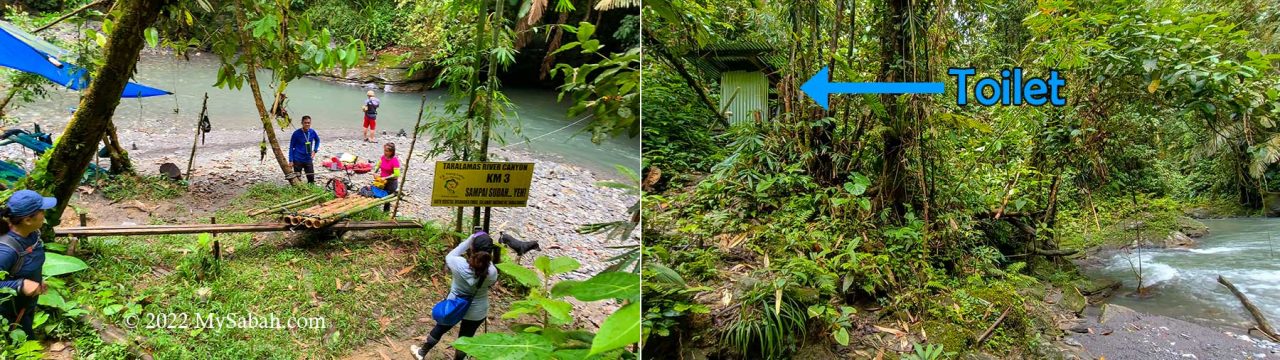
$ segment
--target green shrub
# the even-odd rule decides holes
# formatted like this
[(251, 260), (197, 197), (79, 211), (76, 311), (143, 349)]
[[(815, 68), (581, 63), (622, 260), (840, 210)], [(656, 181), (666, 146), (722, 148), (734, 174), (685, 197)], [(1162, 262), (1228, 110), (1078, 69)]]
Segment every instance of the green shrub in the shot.
[(304, 15), (309, 16), (316, 28), (328, 28), (337, 39), (348, 37), (362, 40), (369, 49), (381, 49), (397, 43), (405, 28), (404, 20), (400, 14), (407, 13), (398, 9), (394, 0), (360, 0), (356, 1), (334, 0), (322, 0), (305, 9)]

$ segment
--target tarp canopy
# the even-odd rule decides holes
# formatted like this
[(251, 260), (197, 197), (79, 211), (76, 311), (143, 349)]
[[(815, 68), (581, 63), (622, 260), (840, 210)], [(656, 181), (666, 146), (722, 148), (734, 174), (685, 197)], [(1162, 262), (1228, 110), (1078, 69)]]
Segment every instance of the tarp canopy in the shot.
[[(60, 58), (70, 55), (69, 51), (62, 49), (16, 27), (8, 22), (0, 21), (0, 66), (11, 68), (16, 70), (38, 74), (58, 84), (74, 90), (81, 90), (89, 85), (89, 75), (86, 69), (60, 60)], [(126, 86), (122, 94), (123, 98), (145, 97), (165, 95), (172, 95), (170, 92), (130, 82)]]

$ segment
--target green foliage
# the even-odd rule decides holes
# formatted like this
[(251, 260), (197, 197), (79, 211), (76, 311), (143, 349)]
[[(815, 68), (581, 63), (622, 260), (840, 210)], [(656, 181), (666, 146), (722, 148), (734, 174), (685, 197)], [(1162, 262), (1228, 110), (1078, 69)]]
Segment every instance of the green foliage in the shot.
[(403, 36), (408, 36), (404, 30), (407, 25), (408, 18), (394, 0), (369, 0), (355, 1), (325, 0), (309, 4), (302, 15), (311, 20), (315, 27), (329, 29), (335, 37), (359, 39), (371, 49), (381, 49), (399, 43)]
[[(366, 52), (365, 44), (357, 39), (347, 39), (344, 44), (337, 44), (329, 29), (312, 26), (311, 20), (304, 16), (281, 17), (282, 10), (276, 1), (248, 0), (248, 4), (225, 4), (217, 10), (239, 17), (245, 17), (243, 26), (227, 26), (210, 35), (209, 43), (213, 51), (222, 59), (223, 65), (219, 70), (214, 86), (240, 90), (249, 77), (243, 66), (253, 63), (258, 69), (272, 69), (272, 83), (286, 84), (295, 79), (312, 73), (336, 68), (345, 69), (353, 67)], [(252, 50), (253, 57), (239, 56), (246, 47)], [(251, 43), (244, 43), (245, 35)]]
[(643, 272), (644, 315), (643, 324), (643, 336), (645, 344), (653, 344), (651, 337), (667, 338), (675, 334), (678, 338), (680, 332), (689, 330), (687, 317), (696, 314), (707, 314), (711, 310), (706, 306), (692, 301), (692, 296), (698, 292), (712, 290), (707, 287), (688, 287), (683, 278), (673, 270), (657, 262), (647, 262)]
[(555, 348), (553, 343), (547, 338), (533, 334), (523, 333), (508, 334), (504, 333), (485, 333), (478, 336), (462, 338), (453, 344), (456, 348), (478, 359), (555, 359), (554, 352)]
[(163, 200), (177, 198), (185, 193), (186, 189), (183, 183), (173, 181), (162, 175), (146, 176), (121, 175), (98, 179), (97, 185), (105, 198), (116, 202), (128, 200)]
[[(783, 354), (798, 341), (778, 341), (766, 330), (788, 304), (799, 304), (810, 331), (829, 343), (844, 344), (858, 314), (849, 310), (861, 303), (885, 308), (868, 321), (904, 316), (922, 320), (932, 347), (921, 347), (920, 358), (946, 357), (942, 350), (987, 352), (1004, 358), (1032, 357), (1049, 325), (1027, 292), (1079, 275), (1061, 259), (1039, 256), (1036, 250), (1086, 249), (1133, 237), (1123, 224), (1141, 220), (1156, 241), (1183, 225), (1182, 212), (1191, 207), (1225, 208), (1217, 213), (1248, 214), (1239, 207), (1258, 207), (1260, 193), (1280, 189), (1275, 147), (1277, 86), (1274, 17), (1247, 16), (1248, 5), (1191, 1), (992, 2), (894, 7), (891, 2), (831, 2), (767, 3), (645, 2), (646, 31), (675, 58), (645, 64), (645, 165), (659, 167), (669, 184), (643, 197), (645, 264), (669, 264), (672, 274), (646, 274), (646, 278), (678, 279), (701, 285), (737, 284), (741, 289), (714, 296), (748, 304), (717, 345), (743, 354)], [(1066, 78), (1065, 107), (956, 106), (944, 97), (886, 96), (834, 96), (831, 111), (823, 111), (794, 89), (823, 66), (830, 66), (834, 77), (851, 81), (943, 81), (947, 66), (976, 66), (980, 76), (997, 76), (1001, 68), (1020, 67), (1037, 77), (1055, 68)], [(770, 80), (769, 122), (736, 124), (720, 133), (696, 90), (706, 90), (714, 102), (718, 83), (698, 60), (737, 46), (764, 47), (751, 65), (765, 68)], [(693, 316), (690, 294), (667, 288), (645, 286), (646, 299), (656, 300), (645, 316), (656, 334), (706, 339), (704, 333), (680, 333), (677, 326), (708, 327), (710, 321)], [(976, 329), (985, 329), (1005, 309), (1011, 309), (1006, 320), (980, 349), (973, 349)]]
[(914, 352), (903, 357), (904, 360), (935, 360), (944, 358), (944, 355), (951, 356), (955, 353), (943, 353), (943, 346), (935, 344), (923, 344), (917, 343), (913, 345)]
[(561, 25), (564, 31), (575, 34), (576, 40), (563, 45), (552, 54), (578, 49), (581, 54), (599, 56), (599, 62), (586, 64), (576, 67), (563, 63), (557, 64), (550, 74), (563, 77), (566, 82), (560, 88), (559, 100), (570, 94), (574, 100), (567, 114), (572, 118), (589, 111), (594, 118), (586, 127), (593, 133), (592, 141), (598, 144), (606, 138), (625, 133), (632, 137), (638, 136), (640, 132), (640, 47), (634, 46), (623, 52), (606, 56), (598, 52), (602, 47), (600, 40), (592, 38), (596, 26), (584, 21), (577, 26)]
[(182, 260), (178, 267), (178, 271), (186, 277), (193, 280), (202, 281), (218, 275), (221, 270), (221, 263), (215, 259), (212, 253), (212, 236), (207, 233), (202, 233), (197, 237), (197, 241), (186, 249), (189, 253)]
[(777, 306), (759, 299), (745, 300), (739, 308), (738, 317), (722, 331), (722, 344), (742, 355), (758, 354), (767, 359), (781, 358), (796, 347), (806, 336), (805, 310), (794, 301), (784, 300)]
[(716, 143), (712, 136), (710, 127), (715, 121), (715, 114), (696, 102), (696, 96), (691, 89), (678, 82), (669, 71), (663, 71), (651, 62), (646, 67), (643, 92), (644, 132), (643, 168), (653, 166), (672, 174), (690, 171), (705, 171), (715, 164), (722, 155), (718, 154)]
[[(552, 283), (551, 277), (577, 270), (580, 265), (575, 259), (540, 256), (534, 261), (536, 272), (516, 264), (507, 263), (497, 264), (502, 274), (510, 276), (531, 289), (525, 299), (512, 303), (509, 311), (501, 316), (505, 319), (518, 319), (529, 315), (540, 320), (532, 323), (520, 323), (512, 327), (516, 334), (491, 333), (459, 340), (455, 347), (481, 359), (578, 359), (592, 357), (614, 359), (627, 352), (622, 348), (640, 341), (641, 332), (640, 279), (638, 275), (624, 272), (602, 272), (585, 281), (568, 280)], [(561, 299), (568, 296), (587, 302), (619, 300), (625, 303), (606, 319), (597, 333), (563, 328), (572, 322), (572, 305)]]
[(48, 252), (46, 256), (42, 271), (44, 276), (55, 276), (62, 275), (82, 270), (89, 268), (83, 261), (77, 258), (56, 253)]

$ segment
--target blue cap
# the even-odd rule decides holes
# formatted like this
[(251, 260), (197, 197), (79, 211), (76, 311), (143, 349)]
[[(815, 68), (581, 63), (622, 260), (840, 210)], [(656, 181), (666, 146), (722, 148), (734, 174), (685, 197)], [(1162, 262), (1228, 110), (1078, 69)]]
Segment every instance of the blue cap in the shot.
[(44, 197), (35, 191), (29, 190), (19, 190), (8, 199), (7, 204), (12, 217), (26, 217), (40, 210), (45, 210), (50, 209), (56, 206), (57, 202), (56, 198), (48, 197)]

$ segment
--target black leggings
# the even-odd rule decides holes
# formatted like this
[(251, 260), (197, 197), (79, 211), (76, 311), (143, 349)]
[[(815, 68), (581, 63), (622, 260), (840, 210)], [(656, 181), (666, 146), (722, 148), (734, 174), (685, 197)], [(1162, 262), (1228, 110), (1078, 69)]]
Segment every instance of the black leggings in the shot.
[[(424, 343), (422, 353), (427, 353), (437, 344), (444, 334), (452, 329), (454, 325), (448, 325), (436, 324), (434, 328), (432, 329), (426, 342)], [(478, 329), (484, 322), (484, 320), (477, 320), (475, 321), (463, 319), (461, 323), (459, 338), (464, 337), (472, 337)], [(454, 360), (464, 360), (467, 355), (460, 350), (455, 350)]]
[[(384, 190), (386, 190), (390, 195), (394, 195), (398, 189), (398, 178), (393, 179), (388, 179), (384, 186)], [(391, 203), (389, 202), (384, 204), (383, 208), (385, 212), (389, 212), (391, 207)]]
[(293, 162), (293, 168), (294, 172), (300, 175), (305, 172), (308, 182), (313, 184), (315, 183), (314, 179), (315, 177), (314, 162), (309, 162), (304, 163), (302, 162)]

